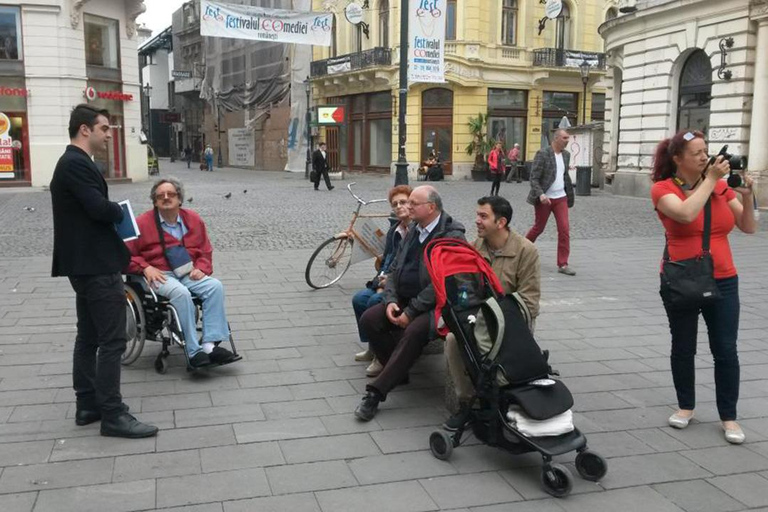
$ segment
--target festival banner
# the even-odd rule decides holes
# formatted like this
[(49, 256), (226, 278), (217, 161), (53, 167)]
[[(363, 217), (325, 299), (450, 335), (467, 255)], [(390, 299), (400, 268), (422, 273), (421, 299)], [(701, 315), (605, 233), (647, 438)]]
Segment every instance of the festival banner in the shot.
[(201, 0), (201, 35), (206, 36), (314, 45), (323, 46), (331, 46), (331, 35), (333, 19), (333, 13), (298, 12), (278, 9), (272, 9), (242, 5), (235, 5)]
[(446, 10), (446, 0), (412, 0), (409, 5), (409, 36), (408, 59), (408, 81), (415, 82), (444, 83), (444, 53)]
[(14, 172), (13, 147), (13, 141), (10, 135), (11, 122), (8, 116), (4, 113), (0, 113), (0, 179), (11, 179), (15, 177)]

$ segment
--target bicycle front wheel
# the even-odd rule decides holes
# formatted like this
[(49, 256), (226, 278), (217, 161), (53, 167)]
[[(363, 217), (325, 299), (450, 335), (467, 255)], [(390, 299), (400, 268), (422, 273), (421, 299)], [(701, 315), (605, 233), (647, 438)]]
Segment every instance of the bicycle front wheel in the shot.
[(341, 238), (333, 237), (322, 243), (313, 253), (308, 262), (305, 273), (305, 278), (307, 283), (311, 288), (318, 289), (326, 288), (338, 282), (343, 276), (351, 264), (351, 260), (353, 241), (347, 237)]

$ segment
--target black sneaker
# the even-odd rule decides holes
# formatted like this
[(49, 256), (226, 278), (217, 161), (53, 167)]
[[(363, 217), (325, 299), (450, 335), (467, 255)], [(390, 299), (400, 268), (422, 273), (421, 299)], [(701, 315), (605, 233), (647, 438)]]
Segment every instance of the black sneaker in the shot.
[(328, 188), (329, 192), (330, 191), (334, 189), (335, 187), (336, 186), (331, 186), (329, 187)]
[(199, 368), (211, 365), (211, 360), (209, 357), (209, 355), (202, 351), (200, 351), (196, 354), (190, 358), (189, 362), (191, 367), (195, 368)]
[(454, 432), (467, 424), (468, 420), (467, 413), (460, 411), (453, 415), (445, 421), (443, 425), (443, 429), (450, 432)]
[(378, 406), (380, 401), (380, 397), (376, 393), (369, 391), (355, 410), (354, 413), (357, 418), (363, 421), (369, 421), (374, 418), (378, 410)]
[(216, 364), (224, 364), (230, 362), (234, 359), (235, 355), (230, 351), (220, 346), (215, 346), (209, 356), (210, 362)]

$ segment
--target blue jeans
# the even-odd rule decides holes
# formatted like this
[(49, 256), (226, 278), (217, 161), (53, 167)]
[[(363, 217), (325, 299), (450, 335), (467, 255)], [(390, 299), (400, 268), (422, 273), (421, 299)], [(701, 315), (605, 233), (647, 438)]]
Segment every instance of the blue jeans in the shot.
[(730, 278), (717, 280), (717, 285), (722, 297), (713, 304), (699, 308), (685, 309), (672, 309), (666, 308), (672, 337), (671, 358), (671, 367), (678, 400), (678, 405), (680, 409), (692, 410), (695, 406), (695, 359), (697, 344), (698, 319), (700, 311), (707, 325), (710, 349), (714, 359), (714, 364), (717, 407), (721, 421), (734, 421), (737, 416), (737, 403), (739, 394), (740, 372), (737, 345), (740, 305), (738, 290), (738, 275)]
[(213, 157), (211, 156), (206, 156), (206, 161), (208, 169), (208, 171), (213, 171)]
[(222, 283), (217, 279), (208, 276), (196, 281), (187, 276), (180, 279), (175, 277), (172, 272), (164, 272), (166, 282), (156, 287), (154, 291), (168, 298), (177, 311), (184, 336), (187, 353), (190, 358), (201, 350), (201, 343), (198, 339), (195, 317), (195, 306), (192, 300), (193, 294), (202, 300), (202, 313), (203, 331), (202, 342), (217, 342), (229, 339), (229, 330), (224, 305), (225, 295)]
[(384, 298), (382, 293), (378, 293), (374, 290), (367, 288), (358, 292), (353, 296), (352, 303), (358, 326), (360, 341), (364, 343), (368, 343), (368, 339), (360, 327), (360, 319), (365, 311), (375, 305), (383, 302)]

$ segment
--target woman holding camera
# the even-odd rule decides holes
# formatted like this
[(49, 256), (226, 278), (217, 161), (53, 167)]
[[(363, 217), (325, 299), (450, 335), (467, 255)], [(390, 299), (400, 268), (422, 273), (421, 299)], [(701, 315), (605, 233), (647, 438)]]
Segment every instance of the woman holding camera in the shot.
[(738, 290), (738, 276), (732, 258), (728, 237), (734, 226), (746, 233), (754, 233), (756, 229), (753, 207), (752, 179), (745, 176), (742, 185), (736, 189), (729, 188), (723, 178), (730, 170), (729, 162), (720, 155), (711, 164), (703, 132), (681, 132), (661, 142), (656, 149), (652, 179), (654, 183), (651, 193), (654, 206), (665, 229), (670, 262), (678, 262), (702, 255), (705, 204), (711, 199), (710, 253), (714, 264), (714, 278), (720, 297), (710, 304), (691, 307), (674, 307), (664, 298), (664, 304), (668, 317), (672, 339), (671, 348), (671, 367), (679, 408), (668, 420), (670, 426), (680, 429), (687, 427), (694, 415), (695, 399), (695, 359), (699, 314), (702, 314), (708, 329), (710, 348), (714, 362), (717, 407), (727, 441), (736, 445), (745, 441), (745, 435), (736, 422), (740, 379), (737, 346), (740, 304)]

